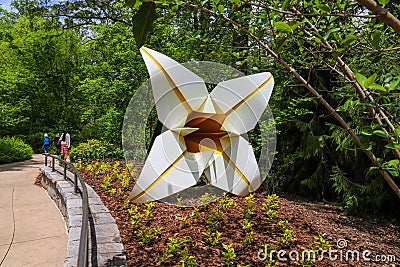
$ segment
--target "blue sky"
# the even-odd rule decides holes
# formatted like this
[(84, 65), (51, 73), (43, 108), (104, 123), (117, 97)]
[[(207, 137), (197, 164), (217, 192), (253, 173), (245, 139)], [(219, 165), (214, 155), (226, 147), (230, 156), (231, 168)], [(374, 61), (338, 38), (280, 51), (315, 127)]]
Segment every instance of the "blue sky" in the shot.
[(0, 0), (0, 5), (1, 3), (2, 7), (10, 11), (11, 7), (10, 6), (11, 0)]

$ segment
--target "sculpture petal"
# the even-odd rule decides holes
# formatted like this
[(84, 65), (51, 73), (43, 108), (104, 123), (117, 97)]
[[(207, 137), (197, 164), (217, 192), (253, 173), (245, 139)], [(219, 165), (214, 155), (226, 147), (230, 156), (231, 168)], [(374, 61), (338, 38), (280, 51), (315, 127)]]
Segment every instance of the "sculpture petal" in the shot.
[(147, 200), (157, 200), (168, 196), (178, 192), (196, 184), (197, 178), (194, 176), (186, 162), (185, 157), (188, 153), (184, 145), (179, 141), (179, 135), (171, 131), (167, 131), (156, 138), (142, 171), (129, 197), (133, 202), (140, 203), (144, 202)]
[(227, 116), (222, 126), (223, 130), (237, 134), (243, 134), (255, 127), (266, 108), (273, 89), (274, 81), (272, 75), (266, 72), (238, 78), (222, 82), (217, 85), (210, 94), (212, 101), (217, 105), (221, 112)]
[(150, 79), (152, 86), (153, 94), (155, 101), (159, 120), (169, 129), (183, 127), (186, 120), (187, 115), (193, 111), (199, 109), (202, 104), (205, 100), (208, 94), (204, 81), (198, 76), (174, 60), (160, 53), (143, 46), (140, 50), (150, 75)]
[(260, 175), (254, 153), (250, 144), (241, 136), (233, 135), (229, 137), (231, 145), (227, 146), (223, 144), (223, 147), (226, 147), (223, 152), (214, 154), (215, 160), (205, 171), (205, 173), (212, 185), (237, 195), (244, 196), (251, 192), (255, 191), (260, 186), (261, 182)]

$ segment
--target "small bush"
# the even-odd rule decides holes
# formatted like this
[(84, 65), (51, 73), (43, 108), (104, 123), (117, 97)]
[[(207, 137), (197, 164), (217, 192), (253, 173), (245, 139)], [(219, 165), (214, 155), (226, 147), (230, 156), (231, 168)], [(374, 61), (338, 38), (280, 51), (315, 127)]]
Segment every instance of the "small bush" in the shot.
[(11, 137), (2, 137), (4, 138), (0, 138), (0, 163), (8, 163), (21, 161), (32, 158), (33, 151), (31, 147), (23, 142), (23, 141), (17, 138)]
[(76, 147), (72, 148), (70, 152), (70, 157), (71, 161), (79, 161), (88, 162), (92, 160), (105, 160), (109, 158), (112, 159), (123, 159), (124, 154), (122, 150), (118, 147), (107, 142), (103, 142), (98, 140), (93, 139), (88, 141), (85, 143), (81, 143)]

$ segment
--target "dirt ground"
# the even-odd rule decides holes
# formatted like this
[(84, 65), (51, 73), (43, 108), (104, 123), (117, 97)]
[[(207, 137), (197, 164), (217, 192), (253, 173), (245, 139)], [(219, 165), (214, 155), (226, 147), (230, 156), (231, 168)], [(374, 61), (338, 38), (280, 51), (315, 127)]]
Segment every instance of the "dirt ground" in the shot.
[[(195, 266), (226, 266), (226, 250), (222, 244), (233, 246), (236, 255), (231, 266), (400, 266), (400, 228), (398, 223), (378, 220), (371, 218), (361, 218), (343, 215), (340, 207), (321, 203), (314, 203), (294, 198), (278, 197), (278, 217), (271, 221), (262, 205), (267, 197), (259, 193), (254, 194), (254, 213), (250, 218), (253, 241), (245, 245), (246, 234), (241, 224), (244, 218), (243, 211), (248, 205), (245, 198), (229, 195), (229, 199), (234, 199), (235, 205), (223, 210), (216, 228), (222, 234), (217, 245), (211, 245), (206, 242), (204, 232), (207, 232), (207, 220), (218, 207), (219, 199), (200, 209), (186, 208), (154, 201), (154, 209), (148, 219), (142, 219), (134, 228), (126, 203), (133, 184), (122, 194), (111, 194), (102, 188), (103, 177), (89, 172), (83, 166), (81, 173), (88, 184), (94, 188), (117, 222), (127, 254), (129, 266), (191, 266), (182, 264), (191, 256), (195, 258)], [(178, 250), (162, 261), (161, 259), (172, 240), (184, 240)], [(154, 230), (161, 228), (159, 233), (153, 234), (148, 244), (141, 244), (143, 231)], [(314, 262), (307, 261), (307, 253), (312, 247), (317, 252)], [(138, 214), (144, 214), (147, 207), (143, 204), (137, 204)], [(120, 188), (120, 183), (115, 178), (111, 183), (110, 188)], [(326, 246), (319, 241), (314, 241), (317, 236), (322, 236)], [(294, 237), (285, 243), (283, 239), (292, 233)], [(286, 219), (289, 224), (283, 226)], [(271, 248), (279, 252), (270, 252)], [(289, 231), (284, 235), (284, 228)]]

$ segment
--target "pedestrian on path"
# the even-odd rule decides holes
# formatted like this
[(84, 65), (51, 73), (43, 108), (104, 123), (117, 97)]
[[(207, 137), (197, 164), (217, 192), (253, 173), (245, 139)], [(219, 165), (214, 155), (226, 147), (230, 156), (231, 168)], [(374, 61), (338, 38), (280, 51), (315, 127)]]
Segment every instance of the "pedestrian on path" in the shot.
[(56, 154), (59, 155), (60, 155), (61, 151), (60, 133), (57, 133), (56, 132), (55, 137), (53, 141), (53, 143), (56, 148)]
[(43, 148), (45, 154), (49, 153), (48, 152), (48, 149), (50, 145), (51, 141), (50, 142), (50, 138), (49, 138), (47, 133), (44, 134), (43, 144), (42, 148)]
[(60, 141), (61, 147), (61, 154), (64, 155), (64, 160), (67, 161), (68, 159), (68, 154), (71, 143), (70, 135), (71, 131), (68, 129), (64, 134), (63, 132), (60, 138), (61, 142)]

